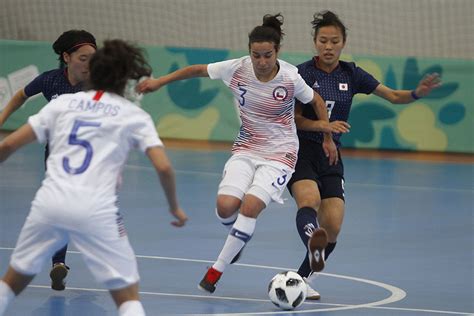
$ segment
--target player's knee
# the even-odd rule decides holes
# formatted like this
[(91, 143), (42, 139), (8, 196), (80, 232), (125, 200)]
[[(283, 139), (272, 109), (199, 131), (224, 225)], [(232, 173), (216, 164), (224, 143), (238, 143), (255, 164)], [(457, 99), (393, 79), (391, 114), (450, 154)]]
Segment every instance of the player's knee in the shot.
[(240, 206), (241, 202), (240, 200), (234, 197), (226, 195), (218, 195), (217, 199), (216, 208), (216, 213), (219, 218), (224, 219), (228, 218), (234, 215), (238, 210)]
[(309, 207), (314, 209), (317, 210), (320, 208), (320, 200), (312, 196), (308, 195), (306, 196), (302, 196), (296, 199), (296, 203), (299, 210), (300, 209), (305, 207)]

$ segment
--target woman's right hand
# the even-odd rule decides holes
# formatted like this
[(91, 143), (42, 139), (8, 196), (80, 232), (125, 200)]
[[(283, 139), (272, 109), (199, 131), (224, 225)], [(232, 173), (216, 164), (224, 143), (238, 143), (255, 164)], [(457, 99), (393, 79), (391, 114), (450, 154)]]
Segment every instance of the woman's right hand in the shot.
[(188, 218), (185, 212), (180, 208), (178, 208), (174, 210), (170, 210), (170, 213), (177, 219), (176, 221), (172, 221), (171, 224), (176, 227), (180, 227), (184, 226), (188, 219)]
[(319, 120), (315, 121), (316, 126), (316, 130), (327, 133), (345, 133), (349, 132), (350, 126), (351, 125), (344, 121), (334, 121), (330, 122)]
[(160, 78), (152, 79), (154, 78), (148, 78), (139, 83), (136, 87), (136, 91), (140, 93), (147, 93), (155, 91), (161, 88), (162, 86), (161, 81), (160, 83)]

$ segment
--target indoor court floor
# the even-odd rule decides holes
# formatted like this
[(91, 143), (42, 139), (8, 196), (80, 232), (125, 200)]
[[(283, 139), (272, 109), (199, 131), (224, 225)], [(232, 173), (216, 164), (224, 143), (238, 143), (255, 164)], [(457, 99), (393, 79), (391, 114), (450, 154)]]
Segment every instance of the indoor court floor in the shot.
[[(281, 311), (268, 300), (267, 291), (268, 282), (277, 272), (298, 268), (305, 251), (295, 227), (295, 205), (289, 194), (285, 191), (285, 205), (271, 204), (259, 218), (254, 236), (246, 248), (240, 261), (226, 270), (214, 294), (207, 294), (197, 289), (197, 284), (217, 256), (226, 238), (226, 229), (219, 224), (214, 214), (216, 191), (224, 164), (230, 153), (223, 149), (190, 149), (168, 146), (168, 152), (176, 171), (179, 197), (191, 220), (181, 229), (169, 225), (171, 220), (157, 176), (145, 156), (137, 152), (132, 153), (123, 173), (124, 182), (120, 192), (120, 206), (131, 242), (137, 256), (141, 278), (141, 298), (148, 315), (403, 315), (474, 315), (474, 219), (473, 160), (458, 162), (400, 159), (390, 154), (376, 158), (349, 156), (344, 157), (346, 180), (346, 215), (336, 249), (329, 259), (325, 270), (313, 280), (313, 287), (323, 295), (320, 301), (306, 302), (293, 312)], [(67, 281), (67, 290), (60, 292), (50, 290), (48, 264), (29, 286), (10, 306), (6, 314), (17, 316), (116, 315), (116, 309), (108, 293), (94, 280), (84, 264), (79, 253), (71, 245), (66, 262), (71, 268)], [(0, 274), (4, 273), (20, 230), (28, 213), (31, 201), (43, 178), (43, 146), (34, 143), (22, 149), (0, 166)]]

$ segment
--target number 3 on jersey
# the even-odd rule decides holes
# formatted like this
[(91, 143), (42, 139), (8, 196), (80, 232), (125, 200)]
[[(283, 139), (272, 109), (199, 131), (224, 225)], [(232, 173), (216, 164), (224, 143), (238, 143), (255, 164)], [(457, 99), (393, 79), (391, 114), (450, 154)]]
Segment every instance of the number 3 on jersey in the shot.
[(87, 140), (81, 139), (78, 136), (78, 130), (82, 127), (99, 127), (102, 123), (94, 122), (90, 122), (79, 120), (75, 120), (73, 127), (68, 139), (68, 144), (75, 146), (79, 146), (85, 148), (86, 154), (84, 160), (80, 166), (76, 168), (70, 166), (70, 162), (69, 157), (63, 157), (63, 167), (66, 172), (70, 174), (80, 174), (86, 171), (91, 161), (93, 154), (93, 149), (91, 145)]

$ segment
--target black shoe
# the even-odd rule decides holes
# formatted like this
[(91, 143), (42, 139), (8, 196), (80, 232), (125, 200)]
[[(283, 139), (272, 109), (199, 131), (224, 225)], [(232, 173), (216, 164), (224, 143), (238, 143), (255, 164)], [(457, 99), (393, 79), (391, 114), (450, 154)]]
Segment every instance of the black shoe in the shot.
[(50, 287), (54, 290), (59, 291), (63, 291), (65, 288), (65, 283), (64, 279), (65, 279), (68, 273), (69, 267), (67, 266), (63, 263), (55, 263), (52, 268), (50, 272), (50, 277), (52, 282)]

